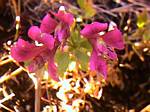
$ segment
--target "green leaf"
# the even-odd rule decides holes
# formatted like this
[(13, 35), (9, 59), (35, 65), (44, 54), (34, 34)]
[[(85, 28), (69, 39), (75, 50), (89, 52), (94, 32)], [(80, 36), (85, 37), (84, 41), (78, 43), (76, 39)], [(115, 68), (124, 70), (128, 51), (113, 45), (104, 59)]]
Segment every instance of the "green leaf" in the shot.
[(86, 52), (84, 52), (80, 50), (75, 50), (75, 52), (74, 52), (77, 60), (81, 65), (81, 69), (83, 70), (87, 70), (88, 67), (89, 57)]
[(85, 0), (77, 0), (78, 5), (79, 3), (80, 8), (84, 8), (85, 6)]
[(91, 49), (91, 45), (90, 44), (87, 40), (88, 39), (84, 39), (84, 40), (80, 42), (80, 47), (90, 50), (88, 49)]
[(148, 15), (146, 10), (144, 11), (138, 15), (137, 24), (137, 25), (139, 28), (143, 28), (146, 23), (147, 23), (148, 19)]
[(81, 37), (78, 30), (74, 30), (71, 32), (71, 36), (69, 40), (69, 41), (72, 45), (72, 47), (70, 47), (71, 51), (76, 49), (83, 48), (88, 50), (91, 49), (91, 45), (90, 44), (86, 38), (81, 38)]
[(84, 10), (85, 16), (86, 17), (91, 17), (95, 15), (96, 13), (96, 11), (93, 7), (93, 0), (77, 0), (78, 5), (79, 3), (80, 8)]
[(75, 30), (71, 32), (71, 37), (74, 44), (78, 44), (80, 41), (81, 40), (80, 35), (78, 30)]
[(96, 10), (93, 8), (91, 4), (86, 4), (87, 7), (85, 9), (86, 13), (85, 14), (86, 17), (92, 17), (96, 14)]
[(63, 74), (67, 69), (68, 65), (71, 60), (70, 61), (69, 53), (63, 52), (62, 53), (59, 49), (56, 53), (55, 57), (55, 61), (58, 65), (57, 69), (58, 67), (58, 73), (59, 71), (60, 75), (64, 75)]
[(70, 46), (69, 44), (70, 48), (69, 46), (70, 51), (77, 49), (80, 45), (80, 42), (83, 40), (81, 38), (78, 30), (73, 30), (71, 33), (71, 38), (70, 36), (69, 40)]

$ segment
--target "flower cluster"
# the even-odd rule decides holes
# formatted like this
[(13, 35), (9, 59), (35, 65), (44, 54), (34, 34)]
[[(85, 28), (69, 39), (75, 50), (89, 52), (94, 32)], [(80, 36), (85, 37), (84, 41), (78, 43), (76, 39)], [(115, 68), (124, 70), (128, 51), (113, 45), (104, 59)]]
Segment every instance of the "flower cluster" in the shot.
[[(42, 20), (40, 26), (41, 27), (35, 26), (31, 26), (29, 30), (28, 31), (28, 35), (35, 43), (30, 43), (20, 38), (18, 40), (15, 45), (11, 48), (11, 55), (16, 61), (21, 62), (27, 61), (31, 61), (31, 62), (28, 67), (29, 72), (34, 72), (38, 69), (42, 67), (47, 61), (48, 63), (48, 71), (52, 79), (56, 80), (57, 81), (59, 80), (57, 74), (57, 68), (54, 62), (54, 58), (56, 51), (59, 46), (63, 44), (64, 45), (66, 40), (70, 35), (70, 28), (74, 21), (74, 18), (72, 14), (66, 12), (64, 6), (61, 6), (58, 12), (57, 13), (51, 12), (51, 14), (46, 14), (46, 15)], [(52, 15), (56, 18), (51, 18), (53, 17), (50, 15)], [(37, 43), (41, 43), (39, 44), (35, 44)]]
[(98, 71), (100, 73), (106, 78), (107, 72), (106, 58), (113, 59), (113, 60), (117, 58), (117, 54), (115, 53), (114, 48), (118, 49), (120, 50), (124, 48), (124, 45), (122, 35), (120, 31), (118, 29), (115, 23), (111, 22), (109, 25), (106, 23), (92, 22), (94, 23), (88, 24), (87, 24), (81, 32), (81, 36), (82, 35), (87, 38), (91, 45), (92, 45), (93, 49), (90, 59), (90, 69), (94, 71)]
[[(62, 5), (57, 13), (52, 12), (44, 17), (41, 22), (40, 27), (36, 26), (31, 26), (29, 30), (28, 31), (28, 35), (34, 42), (35, 43), (30, 43), (20, 38), (18, 40), (15, 45), (11, 48), (11, 55), (16, 61), (20, 62), (31, 61), (31, 62), (28, 67), (29, 72), (34, 72), (38, 69), (42, 67), (47, 61), (48, 63), (48, 71), (52, 79), (56, 80), (57, 81), (59, 80), (57, 74), (57, 68), (54, 61), (54, 57), (57, 49), (60, 45), (64, 46), (67, 39), (70, 35), (70, 28), (74, 22), (74, 18), (72, 14), (70, 13), (65, 12), (65, 9)], [(93, 49), (90, 59), (90, 67), (92, 71), (97, 71), (103, 75), (106, 79), (107, 71), (107, 65), (106, 58), (113, 59), (113, 60), (117, 58), (117, 54), (115, 53), (114, 49), (123, 49), (124, 45), (122, 35), (115, 24), (114, 23), (110, 23), (109, 25), (106, 23), (92, 22), (94, 23), (88, 24), (86, 25), (83, 30), (80, 31), (81, 35), (87, 38), (91, 45), (92, 45)], [(51, 14), (52, 16), (53, 14), (54, 18), (52, 18)], [(41, 43), (37, 45), (36, 43)]]

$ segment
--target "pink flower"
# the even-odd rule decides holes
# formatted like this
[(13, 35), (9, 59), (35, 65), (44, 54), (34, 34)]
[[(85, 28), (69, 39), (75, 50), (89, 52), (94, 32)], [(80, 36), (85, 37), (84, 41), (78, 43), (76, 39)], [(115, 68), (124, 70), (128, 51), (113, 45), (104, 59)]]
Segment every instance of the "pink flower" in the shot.
[(90, 69), (93, 71), (97, 71), (101, 73), (101, 75), (102, 73), (105, 79), (107, 74), (107, 69), (106, 62), (103, 58), (103, 57), (97, 55), (97, 52), (93, 49), (90, 59)]
[[(111, 25), (110, 23), (109, 27), (107, 23), (92, 22), (94, 23), (90, 24), (89, 24), (85, 26), (83, 30), (80, 31), (81, 35), (82, 35), (88, 39), (91, 44), (93, 48), (92, 54), (90, 60), (90, 66), (91, 70), (94, 70), (99, 72), (103, 74), (106, 79), (107, 69), (106, 62), (105, 58), (114, 59), (118, 58), (117, 57), (117, 54), (115, 53), (114, 48), (119, 49), (121, 49), (120, 50), (124, 48), (124, 45), (122, 35), (121, 33), (116, 26)], [(106, 32), (107, 29), (111, 31)], [(104, 33), (105, 34), (100, 34), (100, 33)], [(109, 28), (110, 26), (111, 28), (111, 29)]]
[[(31, 39), (35, 41), (35, 43), (30, 43), (20, 38), (16, 43), (11, 49), (11, 55), (16, 61), (21, 62), (29, 61), (31, 62), (28, 67), (29, 72), (34, 72), (38, 69), (42, 67), (47, 61), (48, 63), (48, 71), (52, 79), (56, 80), (57, 81), (59, 80), (57, 74), (57, 68), (54, 61), (54, 56), (59, 45), (61, 44), (62, 40), (65, 41), (69, 37), (70, 33), (70, 28), (73, 23), (73, 15), (64, 11), (59, 10), (57, 14), (53, 13), (54, 15), (59, 21), (58, 21), (50, 16), (50, 14), (47, 14), (43, 19), (41, 23), (40, 27), (36, 26), (31, 26), (28, 31), (28, 35)], [(38, 46), (37, 47), (36, 42), (40, 43), (40, 46)], [(54, 33), (54, 35), (51, 35), (51, 33)]]
[(74, 21), (74, 18), (72, 14), (71, 13), (67, 13), (65, 10), (65, 7), (63, 6), (61, 6), (58, 12), (59, 13), (52, 13), (59, 21), (59, 23), (56, 28), (55, 31), (55, 35), (56, 37), (60, 42), (65, 41), (66, 41), (66, 40), (70, 35), (70, 28)]

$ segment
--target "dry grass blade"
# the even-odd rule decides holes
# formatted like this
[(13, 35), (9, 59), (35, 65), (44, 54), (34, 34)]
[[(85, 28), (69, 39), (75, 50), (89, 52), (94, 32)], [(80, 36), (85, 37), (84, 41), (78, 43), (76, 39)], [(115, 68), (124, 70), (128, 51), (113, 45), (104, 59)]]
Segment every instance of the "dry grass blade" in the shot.
[(2, 104), (0, 104), (0, 108), (1, 107), (10, 112), (16, 112), (11, 109), (7, 107)]
[(1, 66), (8, 63), (14, 61), (10, 58), (7, 59), (2, 61), (0, 59), (0, 66)]
[(7, 95), (7, 97), (6, 97), (1, 100), (0, 101), (0, 107), (5, 109), (6, 110), (12, 112), (16, 112), (7, 107), (2, 104), (3, 103), (8, 100), (12, 98), (12, 97), (16, 95), (13, 93), (9, 94), (11, 95)]
[(0, 84), (3, 83), (3, 82), (8, 80), (17, 75), (23, 71), (23, 69), (24, 68), (20, 67), (18, 69), (14, 71), (9, 75), (4, 75), (1, 77), (0, 78)]

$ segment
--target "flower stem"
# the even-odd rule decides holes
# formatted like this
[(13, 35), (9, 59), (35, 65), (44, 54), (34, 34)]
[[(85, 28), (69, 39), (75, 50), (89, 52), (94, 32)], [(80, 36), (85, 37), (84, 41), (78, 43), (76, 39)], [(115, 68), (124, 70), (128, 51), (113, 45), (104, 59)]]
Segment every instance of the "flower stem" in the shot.
[(41, 92), (41, 81), (40, 77), (36, 76), (38, 77), (35, 79), (37, 79), (37, 83), (35, 83), (35, 112), (40, 112), (40, 106)]

